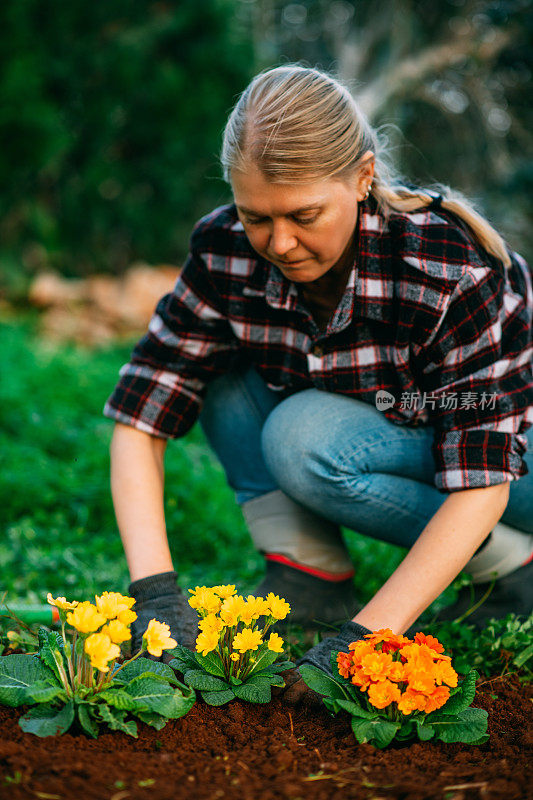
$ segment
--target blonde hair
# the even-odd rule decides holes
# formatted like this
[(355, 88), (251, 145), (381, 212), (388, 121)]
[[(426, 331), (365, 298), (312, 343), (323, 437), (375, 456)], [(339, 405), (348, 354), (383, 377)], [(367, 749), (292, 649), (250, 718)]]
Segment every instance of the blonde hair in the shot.
[(334, 77), (317, 69), (294, 64), (288, 64), (263, 71), (256, 76), (240, 96), (229, 117), (225, 127), (221, 152), (221, 161), (225, 180), (230, 184), (232, 169), (244, 170), (252, 164), (256, 165), (267, 179), (275, 183), (310, 182), (326, 178), (344, 179), (357, 173), (363, 162), (363, 155), (370, 150), (375, 154), (375, 167), (371, 193), (387, 218), (391, 211), (409, 212), (434, 204), (436, 190), (441, 196), (440, 207), (453, 213), (467, 225), (474, 237), (486, 251), (510, 267), (511, 261), (502, 237), (460, 192), (442, 184), (432, 184), (432, 190), (407, 186), (393, 165), (385, 144), (370, 124), (347, 87)]

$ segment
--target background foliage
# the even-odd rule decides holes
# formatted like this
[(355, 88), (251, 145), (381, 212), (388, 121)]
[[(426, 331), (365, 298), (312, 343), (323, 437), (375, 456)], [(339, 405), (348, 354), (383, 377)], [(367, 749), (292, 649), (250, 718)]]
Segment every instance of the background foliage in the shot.
[(227, 21), (233, 13), (232, 0), (182, 0), (178, 3), (113, 0), (103, 3), (88, 3), (84, 0), (8, 0), (0, 5), (1, 60), (0, 117), (0, 208), (3, 221), (2, 275), (15, 287), (25, 285), (22, 277), (48, 265), (67, 275), (83, 275), (96, 271), (121, 272), (134, 258), (174, 262), (186, 247), (192, 221), (220, 201), (221, 184), (215, 182), (221, 126), (237, 92), (247, 79), (253, 63), (251, 45)]
[[(38, 339), (34, 314), (23, 319), (5, 319), (0, 328), (0, 473), (0, 554), (1, 574), (0, 595), (7, 590), (7, 601), (46, 602), (46, 593), (86, 599), (105, 590), (126, 591), (129, 583), (127, 567), (114, 515), (109, 484), (109, 447), (114, 423), (102, 416), (102, 408), (116, 381), (119, 369), (128, 359), (133, 342), (95, 352), (68, 345), (55, 345)], [(185, 438), (170, 441), (165, 458), (165, 515), (173, 559), (182, 587), (236, 582), (240, 592), (253, 588), (263, 574), (263, 560), (253, 548), (240, 512), (219, 465), (207, 446), (198, 425)], [(358, 567), (361, 599), (368, 600), (399, 562), (404, 551), (351, 533), (347, 536)]]
[(217, 164), (221, 133), (228, 113), (239, 92), (259, 69), (294, 60), (333, 70), (348, 81), (375, 125), (386, 125), (400, 167), (411, 180), (447, 182), (471, 196), (516, 250), (531, 259), (533, 246), (528, 219), (533, 171), (530, 158), (533, 126), (526, 92), (531, 75), (533, 15), (529, 0), (331, 0), (203, 0), (114, 0), (94, 4), (83, 0), (5, 0), (0, 6), (0, 286), (10, 297), (23, 298), (32, 275), (49, 266), (70, 277), (99, 272), (122, 273), (133, 260), (180, 263), (186, 252), (189, 232), (197, 217), (230, 198)]
[[(231, 197), (220, 177), (218, 154), (225, 119), (240, 92), (258, 70), (296, 59), (337, 73), (348, 82), (374, 124), (389, 134), (399, 166), (409, 179), (446, 182), (473, 197), (515, 249), (531, 259), (533, 250), (529, 221), (533, 167), (529, 157), (533, 128), (528, 101), (533, 21), (529, 0), (442, 0), (297, 0), (110, 0), (101, 4), (81, 0), (4, 0), (0, 7), (0, 293), (17, 305), (17, 316), (0, 319), (0, 561), (7, 598), (43, 602), (43, 591), (85, 597), (111, 587), (126, 591), (128, 575), (109, 490), (109, 444), (113, 425), (101, 413), (134, 341), (93, 353), (78, 347), (54, 345), (38, 338), (35, 315), (19, 319), (29, 283), (37, 272), (51, 268), (70, 278), (101, 272), (122, 274), (133, 261), (180, 263), (185, 256), (190, 229), (198, 217)], [(167, 449), (165, 509), (171, 547), (182, 585), (237, 581), (243, 591), (257, 583), (262, 567), (222, 473), (197, 428)], [(396, 566), (404, 553), (347, 531), (348, 545), (358, 567), (357, 588), (362, 601), (367, 601)]]

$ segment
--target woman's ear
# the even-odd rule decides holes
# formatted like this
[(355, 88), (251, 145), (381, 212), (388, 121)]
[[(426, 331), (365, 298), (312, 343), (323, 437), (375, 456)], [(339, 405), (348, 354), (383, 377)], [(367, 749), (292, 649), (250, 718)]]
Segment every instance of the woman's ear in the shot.
[(375, 164), (375, 157), (373, 152), (369, 150), (363, 156), (355, 176), (355, 190), (358, 203), (366, 198), (371, 187), (374, 176)]

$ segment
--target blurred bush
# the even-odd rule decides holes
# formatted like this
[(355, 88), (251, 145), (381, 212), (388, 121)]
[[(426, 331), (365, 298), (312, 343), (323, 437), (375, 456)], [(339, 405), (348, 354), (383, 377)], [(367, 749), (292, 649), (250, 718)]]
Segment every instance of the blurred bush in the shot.
[(224, 122), (239, 93), (258, 70), (291, 60), (332, 70), (348, 83), (374, 125), (383, 127), (404, 176), (422, 183), (441, 181), (467, 194), (514, 248), (530, 260), (533, 254), (530, 219), (533, 178), (533, 123), (528, 93), (532, 70), (533, 17), (529, 0), (357, 0), (157, 0), (111, 0), (92, 4), (86, 0), (3, 0), (0, 11), (0, 294), (24, 299), (32, 275), (47, 268), (78, 279), (97, 273), (123, 274), (132, 261), (178, 264), (184, 259), (192, 224), (208, 210), (231, 199), (229, 191), (219, 178), (218, 156)]
[(227, 192), (220, 180), (217, 160), (223, 123), (239, 89), (245, 86), (253, 70), (252, 53), (243, 31), (231, 23), (234, 12), (233, 0), (182, 0), (178, 3), (129, 0), (89, 3), (85, 0), (4, 0), (0, 7), (0, 235), (3, 243), (0, 255), (0, 287), (12, 297), (25, 292), (30, 276), (48, 266), (69, 277), (98, 272), (121, 273), (133, 259), (175, 263), (184, 256), (192, 223), (210, 207), (227, 201)]

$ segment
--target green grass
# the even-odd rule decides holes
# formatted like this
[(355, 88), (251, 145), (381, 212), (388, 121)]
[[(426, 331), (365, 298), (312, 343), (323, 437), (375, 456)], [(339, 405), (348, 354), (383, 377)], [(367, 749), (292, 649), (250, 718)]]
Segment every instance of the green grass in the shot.
[[(120, 367), (127, 361), (135, 340), (98, 351), (43, 341), (38, 335), (38, 316), (29, 313), (21, 319), (4, 318), (0, 325), (0, 558), (2, 565), (2, 591), (7, 591), (7, 601), (44, 602), (47, 593), (83, 598), (106, 589), (125, 591), (130, 580), (114, 515), (109, 484), (109, 447), (114, 423), (102, 416), (102, 409), (117, 380)], [(262, 560), (250, 543), (241, 514), (219, 464), (208, 448), (198, 425), (185, 438), (171, 441), (167, 449), (165, 510), (171, 550), (182, 586), (234, 582), (242, 592), (251, 589), (262, 575)], [(359, 593), (364, 601), (373, 594), (402, 558), (402, 551), (389, 545), (371, 541), (352, 532), (345, 532), (360, 576)]]
[[(127, 361), (135, 340), (98, 351), (46, 342), (38, 336), (38, 317), (31, 313), (18, 318), (4, 316), (0, 323), (0, 562), (2, 566), (0, 592), (8, 604), (45, 602), (47, 592), (73, 599), (86, 599), (105, 590), (127, 591), (129, 577), (113, 510), (109, 482), (109, 447), (114, 423), (101, 415), (103, 407), (117, 380), (120, 367)], [(263, 560), (252, 547), (232, 491), (227, 487), (223, 471), (204, 440), (200, 427), (196, 425), (185, 438), (169, 442), (166, 457), (165, 511), (172, 555), (182, 587), (235, 582), (240, 593), (246, 593), (262, 578)], [(400, 562), (405, 551), (385, 543), (376, 542), (351, 531), (344, 532), (356, 569), (356, 589), (361, 602), (367, 602)], [(499, 657), (501, 641), (506, 652), (523, 653), (531, 639), (530, 627), (517, 630), (515, 622), (498, 638), (498, 653), (487, 650), (486, 659)], [(441, 630), (461, 651), (474, 641), (473, 632), (464, 624), (462, 639), (455, 628)], [(454, 588), (449, 588), (423, 616), (429, 621), (433, 612), (454, 597)], [(291, 652), (297, 657), (311, 643), (300, 641), (296, 630)], [(0, 628), (14, 627), (12, 621), (0, 619)]]

